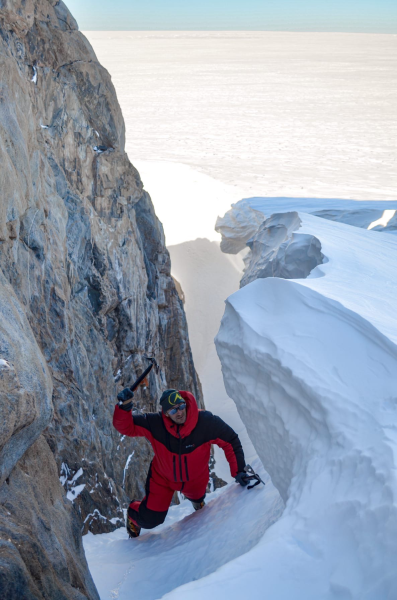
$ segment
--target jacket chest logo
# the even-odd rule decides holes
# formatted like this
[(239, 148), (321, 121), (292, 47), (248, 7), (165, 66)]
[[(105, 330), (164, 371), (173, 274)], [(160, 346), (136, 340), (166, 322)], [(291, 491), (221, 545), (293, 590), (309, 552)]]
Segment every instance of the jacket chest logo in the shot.
[(187, 445), (186, 448), (186, 449), (195, 447), (195, 444), (189, 444), (191, 445)]

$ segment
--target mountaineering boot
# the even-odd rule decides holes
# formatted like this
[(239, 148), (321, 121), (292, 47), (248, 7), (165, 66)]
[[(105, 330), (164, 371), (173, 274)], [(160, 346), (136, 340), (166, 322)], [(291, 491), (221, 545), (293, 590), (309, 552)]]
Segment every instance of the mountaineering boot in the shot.
[(205, 506), (205, 502), (204, 500), (200, 502), (191, 501), (193, 506), (195, 510), (196, 511), (201, 509)]
[(129, 506), (127, 513), (126, 526), (129, 537), (132, 538), (138, 537), (140, 534), (141, 528), (136, 522), (129, 514), (131, 508), (133, 510), (137, 510), (139, 509), (139, 505), (140, 503), (136, 501), (132, 501)]
[(127, 519), (126, 524), (127, 531), (130, 538), (134, 538), (139, 536), (140, 534), (141, 529), (129, 515), (127, 515)]

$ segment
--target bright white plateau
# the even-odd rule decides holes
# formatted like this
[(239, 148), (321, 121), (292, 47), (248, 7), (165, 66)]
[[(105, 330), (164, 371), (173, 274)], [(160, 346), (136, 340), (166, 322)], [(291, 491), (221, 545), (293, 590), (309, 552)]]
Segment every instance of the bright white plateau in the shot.
[(127, 151), (131, 160), (138, 168), (164, 227), (168, 245), (199, 238), (220, 239), (212, 229), (216, 218), (227, 210), (232, 202), (251, 196), (290, 196), (386, 200), (397, 198), (396, 141), (397, 71), (396, 67), (397, 37), (392, 35), (324, 33), (238, 32), (85, 32), (100, 61), (111, 73), (126, 123)]

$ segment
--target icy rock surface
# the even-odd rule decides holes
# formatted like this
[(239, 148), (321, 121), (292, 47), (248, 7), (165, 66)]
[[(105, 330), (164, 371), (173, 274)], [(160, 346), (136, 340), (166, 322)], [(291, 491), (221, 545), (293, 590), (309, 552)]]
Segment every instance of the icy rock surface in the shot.
[[(397, 597), (397, 576), (395, 565), (397, 550), (397, 405), (396, 384), (397, 362), (397, 325), (395, 317), (397, 290), (397, 242), (393, 236), (367, 231), (300, 213), (302, 232), (319, 238), (327, 262), (317, 267), (309, 278), (294, 281), (277, 278), (257, 279), (228, 298), (216, 344), (221, 361), (226, 391), (234, 400), (256, 450), (286, 504), (284, 514), (249, 554), (251, 570), (260, 564), (260, 571), (255, 573), (256, 585), (264, 585), (271, 598), (317, 600), (326, 599), (391, 600)], [(242, 591), (249, 583), (249, 574), (234, 564), (233, 574)], [(234, 597), (224, 571), (221, 598)], [(203, 581), (200, 590), (203, 595), (210, 582)]]
[(277, 277), (288, 279), (306, 278), (314, 268), (322, 263), (324, 257), (321, 252), (321, 244), (315, 236), (295, 232), (301, 227), (301, 221), (296, 211), (284, 213), (275, 213), (261, 224), (256, 234), (246, 243), (251, 251), (245, 272), (240, 285), (244, 286), (258, 278)]
[(299, 198), (276, 198), (255, 197), (244, 199), (232, 205), (231, 209), (222, 217), (218, 217), (215, 227), (216, 231), (222, 235), (221, 250), (226, 253), (236, 254), (244, 248), (249, 239), (255, 235), (263, 221), (274, 213), (294, 211), (299, 211), (316, 215), (325, 219), (344, 223), (358, 227), (367, 229), (384, 215), (385, 211), (390, 211), (390, 219), (384, 224), (375, 225), (373, 230), (391, 233), (397, 233), (397, 201), (361, 201), (317, 198), (313, 199)]
[(173, 283), (163, 229), (138, 173), (126, 157), (124, 121), (108, 71), (103, 68), (64, 3), (56, 0), (5, 0), (0, 3), (0, 298), (0, 409), (2, 420), (0, 427), (1, 478), (0, 483), (0, 596), (4, 598), (98, 598), (82, 554), (81, 533), (111, 531), (123, 523), (123, 507), (132, 495), (142, 497), (152, 450), (144, 440), (122, 438), (111, 425), (116, 392), (133, 382), (147, 365), (145, 354), (156, 355), (160, 372), (151, 372), (148, 390), (136, 394), (141, 408), (155, 412), (161, 389), (172, 386), (193, 391), (202, 407), (201, 388), (193, 365), (184, 310)]

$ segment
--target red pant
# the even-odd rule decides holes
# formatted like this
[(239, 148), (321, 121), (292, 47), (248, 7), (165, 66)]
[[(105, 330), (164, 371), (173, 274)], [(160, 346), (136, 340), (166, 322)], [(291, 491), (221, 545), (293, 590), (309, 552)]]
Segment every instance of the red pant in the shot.
[(175, 490), (180, 491), (190, 500), (197, 502), (203, 501), (206, 494), (206, 490), (209, 479), (209, 473), (206, 480), (196, 480), (185, 482), (174, 482), (166, 479), (154, 469), (151, 464), (148, 474), (146, 484), (146, 496), (141, 502), (137, 501), (133, 501), (130, 505), (128, 512), (129, 516), (141, 527), (148, 529), (154, 528), (164, 522)]

